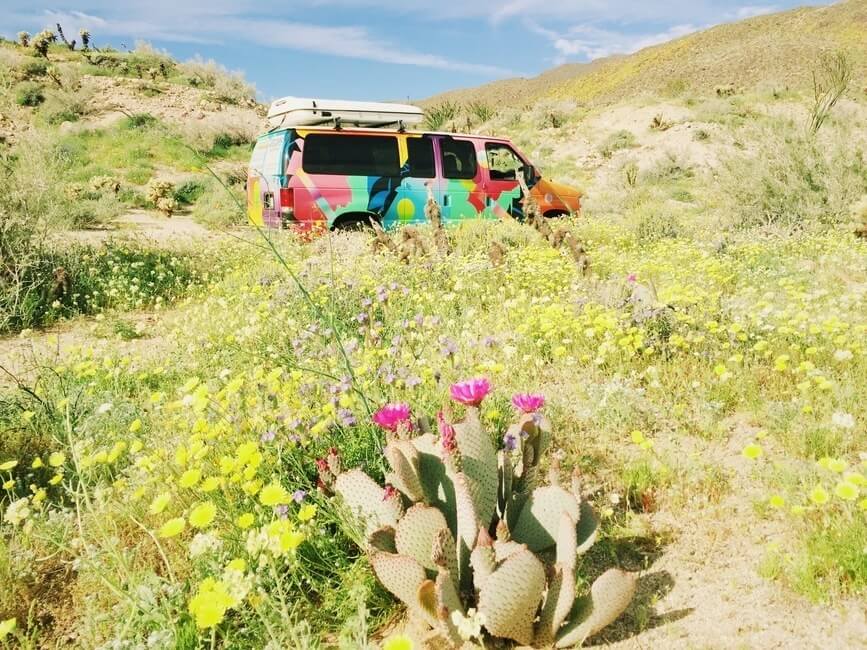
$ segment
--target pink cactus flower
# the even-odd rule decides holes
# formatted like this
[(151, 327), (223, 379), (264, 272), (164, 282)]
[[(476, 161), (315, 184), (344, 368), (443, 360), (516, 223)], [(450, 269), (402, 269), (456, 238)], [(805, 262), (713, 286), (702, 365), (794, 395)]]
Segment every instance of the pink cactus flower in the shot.
[(633, 273), (632, 273), (627, 276), (627, 281), (631, 283), (633, 283), (637, 281), (637, 274)]
[(381, 500), (386, 501), (400, 495), (399, 494), (399, 491), (393, 486), (387, 483), (384, 488), (383, 499)]
[(534, 413), (543, 407), (545, 403), (545, 396), (540, 394), (520, 393), (514, 395), (512, 398), (512, 403), (515, 408), (520, 411), (527, 414)]
[(441, 411), (437, 413), (438, 429), (440, 434), (442, 447), (448, 453), (452, 453), (457, 449), (456, 434), (453, 426), (446, 421)]
[(451, 398), (458, 402), (468, 406), (478, 407), (491, 390), (490, 382), (485, 378), (475, 378), (453, 384), (450, 388)]
[(387, 404), (378, 410), (373, 416), (373, 422), (388, 431), (396, 432), (400, 424), (405, 423), (410, 430), (412, 429), (410, 418), (410, 409), (409, 405), (401, 403), (395, 404)]

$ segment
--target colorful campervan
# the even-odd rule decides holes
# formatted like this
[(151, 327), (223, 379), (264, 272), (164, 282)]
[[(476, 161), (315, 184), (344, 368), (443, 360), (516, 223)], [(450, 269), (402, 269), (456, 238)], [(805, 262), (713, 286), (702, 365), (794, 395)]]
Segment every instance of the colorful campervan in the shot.
[(358, 227), (374, 219), (387, 228), (402, 224), (417, 224), (425, 221), (424, 207), (430, 190), (439, 203), (446, 224), (469, 218), (523, 218), (519, 174), (523, 176), (544, 215), (551, 217), (577, 213), (580, 208), (580, 190), (543, 179), (530, 162), (509, 140), (495, 137), (409, 130), (423, 119), (422, 109), (407, 105), (286, 98), (273, 104), (268, 117), (273, 129), (258, 138), (250, 164), (247, 188), (249, 220), (256, 225), (309, 231)]

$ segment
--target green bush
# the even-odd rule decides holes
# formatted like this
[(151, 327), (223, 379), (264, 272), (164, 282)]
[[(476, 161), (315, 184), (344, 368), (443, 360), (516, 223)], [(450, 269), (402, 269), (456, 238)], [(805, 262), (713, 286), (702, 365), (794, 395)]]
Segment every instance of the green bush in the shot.
[(850, 208), (867, 190), (867, 167), (863, 153), (846, 134), (822, 142), (795, 129), (782, 126), (775, 128), (766, 127), (751, 129), (747, 135), (761, 155), (738, 155), (726, 161), (721, 179), (726, 199), (732, 207), (734, 226), (745, 227), (774, 225), (789, 228), (821, 224), (836, 224), (849, 218)]
[(18, 66), (16, 71), (18, 76), (23, 80), (31, 80), (43, 77), (47, 74), (48, 68), (47, 62), (43, 60), (29, 60)]
[(600, 153), (606, 158), (610, 158), (615, 151), (636, 147), (637, 141), (633, 133), (627, 130), (621, 130), (612, 134), (605, 139), (600, 147)]
[(21, 106), (36, 107), (43, 103), (45, 99), (43, 86), (37, 83), (29, 82), (19, 84), (16, 90), (16, 103)]
[(203, 195), (206, 190), (205, 184), (199, 180), (190, 180), (182, 184), (176, 188), (173, 194), (173, 198), (178, 204), (187, 205), (192, 205)]
[(148, 113), (136, 113), (125, 118), (122, 122), (123, 128), (131, 130), (149, 128), (157, 124), (158, 121), (156, 117)]
[(206, 182), (201, 196), (194, 204), (192, 210), (192, 216), (196, 221), (212, 228), (220, 228), (229, 227), (246, 223), (247, 219), (245, 204), (245, 198), (242, 192), (227, 185), (225, 187), (212, 178)]

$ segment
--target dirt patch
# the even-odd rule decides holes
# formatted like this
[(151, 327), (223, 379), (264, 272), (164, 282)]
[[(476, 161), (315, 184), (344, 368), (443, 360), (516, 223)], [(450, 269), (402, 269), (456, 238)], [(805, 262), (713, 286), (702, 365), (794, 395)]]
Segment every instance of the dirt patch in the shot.
[[(37, 332), (26, 332), (16, 337), (0, 338), (0, 386), (14, 386), (17, 380), (25, 382), (32, 380), (42, 368), (54, 366), (61, 362), (72, 350), (87, 349), (97, 357), (105, 355), (118, 356), (131, 356), (147, 359), (155, 359), (165, 354), (171, 346), (171, 340), (164, 334), (171, 330), (171, 324), (183, 318), (184, 308), (156, 312), (140, 312), (111, 315), (104, 317), (80, 317)], [(125, 338), (120, 332), (126, 333), (135, 332), (136, 338)], [(120, 321), (125, 325), (122, 330), (114, 325)]]
[(69, 231), (57, 236), (64, 241), (74, 241), (93, 244), (102, 242), (115, 237), (136, 237), (154, 242), (163, 247), (186, 247), (197, 242), (217, 240), (226, 237), (225, 233), (210, 230), (188, 217), (176, 215), (169, 219), (157, 213), (140, 210), (135, 210), (127, 213), (105, 228)]

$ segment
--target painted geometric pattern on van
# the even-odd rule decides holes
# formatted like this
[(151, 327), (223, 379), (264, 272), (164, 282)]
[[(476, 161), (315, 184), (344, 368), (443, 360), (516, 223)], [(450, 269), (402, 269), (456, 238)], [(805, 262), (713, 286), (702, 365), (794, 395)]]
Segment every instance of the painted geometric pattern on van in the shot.
[[(421, 191), (411, 192), (404, 185), (406, 180), (400, 176), (342, 176), (309, 174), (303, 170), (302, 163), (305, 131), (299, 130), (290, 150), (287, 173), (290, 178), (289, 184), (295, 191), (296, 218), (303, 221), (325, 220), (330, 226), (341, 214), (354, 213), (371, 213), (379, 215), (381, 221), (386, 227), (399, 222), (405, 223), (423, 217), (426, 196)], [(399, 150), (402, 175), (407, 171), (407, 151), (404, 139), (399, 137)], [(311, 206), (311, 210), (305, 212), (306, 206)]]

